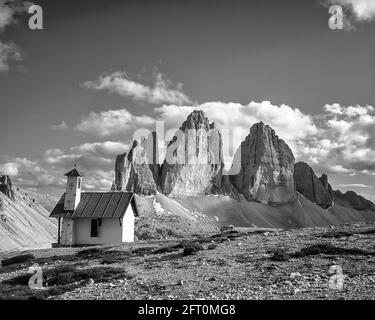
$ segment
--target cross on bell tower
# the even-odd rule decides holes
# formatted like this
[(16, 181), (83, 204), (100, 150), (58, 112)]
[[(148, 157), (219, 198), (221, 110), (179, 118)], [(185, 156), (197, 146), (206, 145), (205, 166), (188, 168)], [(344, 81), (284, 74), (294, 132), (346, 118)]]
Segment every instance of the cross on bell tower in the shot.
[(78, 205), (81, 199), (82, 181), (82, 179), (83, 175), (76, 169), (76, 165), (74, 165), (74, 169), (65, 174), (67, 178), (66, 190), (64, 204), (64, 210), (69, 211), (74, 211)]

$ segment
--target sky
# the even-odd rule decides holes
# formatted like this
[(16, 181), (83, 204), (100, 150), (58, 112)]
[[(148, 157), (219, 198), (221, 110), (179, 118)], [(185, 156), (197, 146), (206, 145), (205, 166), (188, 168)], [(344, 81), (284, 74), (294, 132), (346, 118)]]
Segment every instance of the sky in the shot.
[[(248, 134), (250, 126), (259, 120), (268, 124), (290, 145), (297, 160), (309, 163), (318, 175), (326, 172), (334, 189), (353, 190), (375, 201), (375, 92), (374, 88), (375, 72), (375, 0), (256, 0), (252, 1), (174, 0), (147, 1), (99, 0), (32, 1), (0, 0), (0, 172), (10, 174), (17, 185), (45, 193), (61, 194), (65, 186), (64, 173), (75, 164), (85, 173), (85, 188), (92, 190), (107, 190), (112, 184), (115, 155), (128, 151), (134, 131), (140, 128), (155, 129), (155, 121), (165, 120), (167, 129), (178, 128), (189, 113), (200, 108), (222, 129), (239, 129), (243, 135)], [(328, 6), (339, 4), (343, 7), (345, 28), (341, 30), (330, 30)], [(29, 17), (28, 9), (33, 3), (43, 8), (43, 30), (31, 30), (28, 25)]]

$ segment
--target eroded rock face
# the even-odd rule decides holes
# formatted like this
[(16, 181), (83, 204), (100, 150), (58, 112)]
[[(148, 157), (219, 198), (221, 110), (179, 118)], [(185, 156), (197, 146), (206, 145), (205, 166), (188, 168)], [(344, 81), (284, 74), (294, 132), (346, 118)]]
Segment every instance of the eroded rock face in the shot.
[(327, 175), (324, 174), (319, 178), (316, 176), (312, 168), (307, 164), (303, 162), (299, 162), (295, 164), (294, 172), (294, 176), (296, 187), (296, 191), (302, 194), (311, 201), (315, 203), (325, 209), (329, 208), (332, 204), (333, 195), (331, 186), (329, 184)]
[(242, 193), (247, 200), (253, 200), (264, 203), (282, 203), (290, 201), (295, 198), (295, 189), (293, 176), (295, 159), (291, 150), (285, 142), (277, 136), (274, 130), (270, 127), (261, 122), (252, 125), (250, 133), (242, 143), (233, 160), (232, 172), (238, 168), (239, 173), (230, 176), (231, 183)]
[(15, 199), (14, 192), (11, 179), (8, 175), (0, 175), (0, 192), (1, 192), (11, 199), (13, 200)]
[(222, 150), (222, 138), (219, 130), (216, 128), (214, 123), (210, 123), (203, 111), (195, 111), (190, 114), (174, 137), (167, 148), (166, 157), (161, 170), (160, 186), (163, 193), (172, 197), (193, 196), (216, 193), (220, 192), (222, 181), (222, 172), (224, 165)]
[[(155, 194), (157, 190), (157, 186), (154, 179), (153, 169), (155, 170), (153, 164), (150, 164), (147, 154), (147, 139), (140, 140), (134, 140), (132, 147), (129, 152), (117, 156), (115, 164), (115, 182), (116, 190), (121, 191), (128, 191), (143, 195), (148, 195)], [(152, 157), (151, 153), (150, 157)]]

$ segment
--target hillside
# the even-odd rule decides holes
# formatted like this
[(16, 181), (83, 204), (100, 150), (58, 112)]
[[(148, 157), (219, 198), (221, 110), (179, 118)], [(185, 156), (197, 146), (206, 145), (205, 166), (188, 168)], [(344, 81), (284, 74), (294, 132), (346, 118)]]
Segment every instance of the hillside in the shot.
[(26, 197), (29, 199), (35, 199), (35, 201), (48, 211), (52, 211), (59, 199), (59, 197), (57, 197), (47, 194), (43, 194), (33, 191), (22, 189), (18, 187), (17, 186), (15, 191), (19, 196), (20, 197)]
[(232, 224), (239, 227), (246, 227), (251, 226), (290, 229), (295, 228), (337, 225), (352, 221), (375, 221), (375, 212), (371, 211), (358, 211), (352, 208), (335, 205), (329, 210), (325, 210), (310, 201), (300, 194), (297, 194), (297, 199), (293, 201), (275, 206), (269, 206), (255, 202), (249, 202), (244, 199), (237, 201), (229, 197), (219, 195), (194, 198), (177, 199), (179, 203), (188, 209), (203, 212), (211, 216), (216, 217), (221, 225)]
[(233, 225), (237, 227), (250, 227), (255, 226), (259, 227), (288, 229), (308, 227), (313, 227), (337, 225), (353, 221), (375, 221), (375, 212), (368, 210), (356, 210), (351, 207), (345, 207), (339, 204), (334, 204), (333, 207), (327, 210), (323, 209), (300, 194), (297, 194), (297, 199), (288, 203), (272, 206), (267, 205), (252, 201), (248, 201), (242, 197), (236, 200), (228, 196), (220, 195), (212, 195), (193, 197), (188, 197), (172, 199), (158, 193), (156, 196), (145, 197), (137, 196), (136, 200), (139, 205), (139, 209), (146, 215), (154, 210), (155, 201), (163, 212), (170, 212), (177, 216), (194, 221), (201, 219), (207, 223), (219, 226), (228, 225)]
[(0, 192), (0, 200), (2, 204), (0, 212), (0, 251), (20, 250), (26, 248), (45, 248), (50, 247), (52, 242), (56, 241), (55, 238), (57, 234), (57, 224), (55, 220), (48, 218), (49, 213), (37, 200), (34, 193), (31, 197), (29, 193), (19, 189), (14, 191), (16, 199), (13, 201)]

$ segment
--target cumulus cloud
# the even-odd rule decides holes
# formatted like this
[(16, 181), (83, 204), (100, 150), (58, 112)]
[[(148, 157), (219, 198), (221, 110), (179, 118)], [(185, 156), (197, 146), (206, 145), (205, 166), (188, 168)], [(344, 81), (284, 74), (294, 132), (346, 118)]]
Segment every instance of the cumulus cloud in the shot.
[(371, 188), (372, 190), (373, 186), (362, 184), (340, 184), (336, 187), (349, 188)]
[(129, 145), (121, 142), (107, 141), (103, 142), (87, 143), (71, 147), (67, 150), (63, 150), (58, 148), (46, 150), (43, 160), (55, 173), (55, 175), (62, 176), (65, 171), (69, 170), (76, 164), (85, 175), (85, 189), (108, 190), (112, 183), (114, 175), (114, 162), (117, 155), (128, 151)]
[(174, 85), (169, 79), (159, 72), (154, 74), (154, 83), (150, 86), (131, 80), (125, 72), (116, 72), (112, 74), (100, 76), (98, 80), (84, 82), (83, 86), (90, 89), (101, 90), (105, 90), (111, 93), (115, 93), (125, 97), (130, 97), (137, 101), (142, 101), (156, 105), (160, 105), (164, 103), (181, 105), (186, 104), (191, 102), (190, 98), (183, 92), (181, 83)]
[(209, 102), (196, 106), (187, 106), (165, 105), (155, 110), (158, 120), (164, 120), (169, 128), (172, 127), (178, 128), (188, 115), (195, 110), (203, 110), (208, 118), (215, 123), (220, 130), (228, 130), (228, 132), (235, 132), (238, 134), (231, 141), (233, 149), (236, 149), (242, 140), (250, 131), (250, 127), (255, 123), (261, 121), (271, 126), (277, 133), (284, 140), (293, 147), (297, 141), (310, 135), (316, 134), (318, 130), (313, 121), (313, 117), (302, 113), (298, 108), (293, 108), (286, 105), (277, 106), (267, 101), (261, 102), (251, 102), (247, 105), (243, 105), (238, 103), (213, 102)]
[(84, 117), (76, 127), (77, 130), (97, 136), (102, 137), (113, 135), (126, 134), (130, 132), (128, 131), (134, 130), (138, 127), (142, 127), (151, 125), (154, 123), (154, 119), (150, 117), (145, 115), (141, 116), (136, 116), (132, 114), (126, 109), (119, 109), (117, 110), (109, 110), (103, 111), (99, 113), (92, 112), (87, 116)]
[[(11, 0), (0, 0), (0, 34), (10, 25), (16, 23), (16, 15), (27, 11), (28, 7), (33, 3), (27, 1)], [(9, 68), (9, 61), (14, 60), (18, 61), (21, 60), (21, 54), (18, 47), (13, 43), (6, 43), (0, 40), (0, 72), (6, 72)]]
[(4, 43), (0, 41), (0, 72), (4, 72), (9, 70), (9, 61), (11, 60), (20, 61), (21, 59), (21, 55), (16, 45), (12, 43)]
[(18, 166), (16, 163), (12, 162), (7, 162), (9, 163), (0, 164), (0, 174), (8, 175), (13, 176), (17, 176), (19, 172), (18, 170)]
[(317, 134), (307, 137), (297, 142), (296, 155), (300, 158), (318, 167), (321, 171), (325, 171), (333, 173), (340, 173), (359, 174), (357, 173), (372, 174), (375, 172), (375, 131), (374, 127), (375, 115), (374, 106), (342, 106), (339, 104), (324, 105), (324, 112), (315, 122), (319, 129)]
[(31, 187), (36, 188), (56, 186), (60, 185), (61, 181), (61, 178), (55, 176), (53, 172), (49, 172), (49, 170), (45, 168), (43, 163), (38, 163), (38, 161), (33, 161), (26, 158), (21, 158), (18, 157), (14, 158), (9, 160), (11, 161), (1, 164), (0, 162), (0, 172), (10, 175), (13, 179), (15, 183), (22, 187), (28, 188)]
[(121, 142), (111, 141), (103, 141), (105, 142), (84, 143), (65, 150), (59, 148), (47, 149), (40, 158), (34, 161), (24, 158), (8, 158), (4, 163), (0, 163), (0, 173), (10, 175), (17, 186), (24, 188), (31, 188), (35, 189), (48, 188), (55, 188), (59, 190), (64, 190), (66, 181), (63, 175), (75, 165), (85, 174), (84, 183), (84, 189), (89, 190), (98, 190), (107, 191), (111, 186), (114, 176), (114, 164), (116, 155), (121, 154), (128, 151), (129, 145)]

